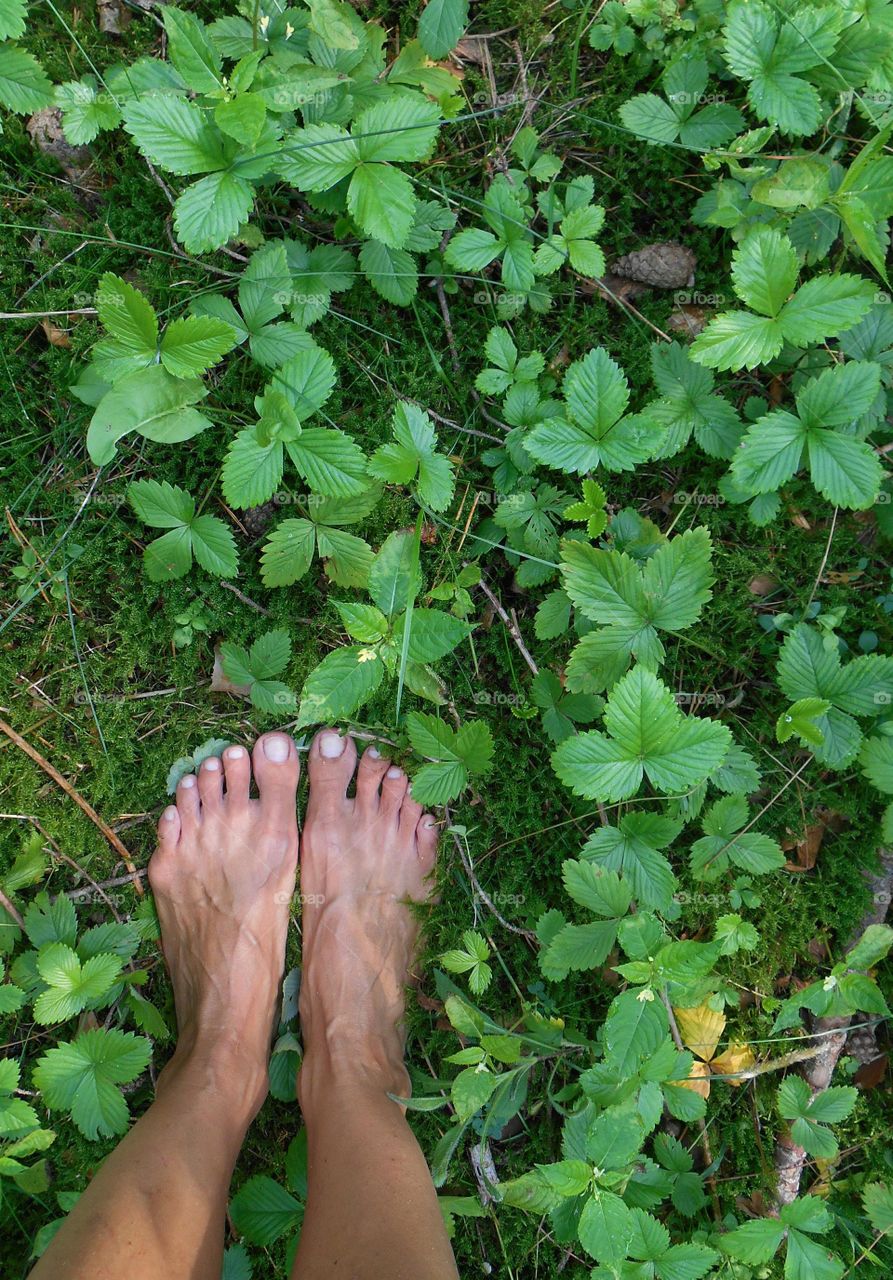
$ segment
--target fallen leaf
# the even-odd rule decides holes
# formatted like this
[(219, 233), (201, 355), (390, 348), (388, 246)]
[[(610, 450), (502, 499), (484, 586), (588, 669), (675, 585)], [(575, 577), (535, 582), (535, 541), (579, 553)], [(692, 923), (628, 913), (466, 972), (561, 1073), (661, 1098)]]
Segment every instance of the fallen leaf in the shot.
[(779, 584), (778, 580), (770, 574), (757, 574), (748, 584), (748, 589), (750, 593), (758, 596), (766, 596), (771, 594), (778, 588)]
[(95, 192), (98, 184), (94, 173), (91, 153), (86, 146), (74, 146), (65, 139), (62, 127), (60, 110), (55, 107), (48, 107), (35, 112), (27, 121), (26, 128), (35, 147), (43, 154), (51, 157), (59, 164), (72, 184), (90, 193)]
[(49, 343), (53, 346), (63, 348), (70, 348), (71, 342), (67, 332), (57, 327), (50, 319), (45, 317), (41, 322), (41, 326)]
[(865, 1090), (876, 1088), (881, 1084), (886, 1074), (888, 1062), (888, 1056), (885, 1052), (871, 1061), (860, 1066), (853, 1078), (854, 1084), (859, 1088)]
[(650, 292), (650, 286), (613, 273), (609, 273), (602, 277), (582, 280), (580, 286), (581, 292), (585, 295), (593, 295), (597, 294), (606, 300), (621, 304), (627, 301), (631, 301)]
[(670, 331), (692, 339), (698, 336), (706, 326), (708, 319), (708, 313), (704, 308), (691, 304), (678, 304), (670, 316), (667, 325)]
[(120, 0), (97, 0), (97, 6), (98, 26), (100, 31), (106, 34), (119, 35), (129, 24), (131, 15)]
[(854, 570), (852, 571), (828, 571), (822, 579), (823, 582), (835, 585), (846, 585), (857, 580), (864, 575), (862, 570)]
[[(688, 1079), (680, 1084), (705, 1097), (710, 1095), (710, 1075), (726, 1076), (731, 1073), (748, 1070), (757, 1061), (748, 1044), (738, 1041), (731, 1041), (720, 1055), (714, 1056), (727, 1021), (725, 1015), (712, 1010), (706, 1003), (691, 1009), (673, 1009), (682, 1043), (697, 1056)], [(739, 1088), (744, 1081), (731, 1079), (726, 1082)]]
[[(756, 1058), (748, 1044), (736, 1041), (730, 1043), (723, 1053), (709, 1061), (710, 1074), (726, 1076), (735, 1073), (749, 1070), (756, 1063)], [(746, 1081), (742, 1079), (729, 1078), (726, 1082), (734, 1087), (741, 1087)]]
[(674, 1009), (677, 1025), (684, 1045), (707, 1063), (714, 1055), (726, 1023), (724, 1014), (713, 1011), (706, 1003), (694, 1008)]
[(215, 645), (214, 660), (210, 685), (211, 692), (226, 692), (237, 696), (246, 698), (250, 697), (250, 686), (233, 684), (224, 673), (219, 649), (219, 645)]
[(695, 1059), (692, 1064), (690, 1075), (686, 1080), (677, 1082), (678, 1087), (686, 1088), (705, 1098), (709, 1098), (710, 1088), (709, 1078), (710, 1069), (707, 1063)]

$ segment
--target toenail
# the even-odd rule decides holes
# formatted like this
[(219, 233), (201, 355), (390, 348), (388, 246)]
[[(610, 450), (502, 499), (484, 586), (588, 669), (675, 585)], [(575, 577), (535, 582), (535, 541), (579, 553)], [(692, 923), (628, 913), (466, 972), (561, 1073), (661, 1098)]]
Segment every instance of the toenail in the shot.
[(162, 820), (168, 822), (174, 821), (178, 815), (175, 806), (170, 806), (163, 811)]
[(289, 740), (284, 734), (272, 734), (264, 737), (263, 751), (266, 758), (275, 763), (281, 763), (287, 760), (289, 753)]
[(393, 779), (399, 778), (402, 774), (402, 770), (396, 766), (392, 766), (387, 770), (386, 777)]
[(437, 820), (432, 819), (428, 819), (424, 824), (425, 829), (430, 829), (438, 826)]
[(367, 753), (370, 758), (375, 759), (379, 759), (381, 754), (379, 750), (373, 746), (369, 748)]
[(343, 753), (345, 745), (345, 740), (341, 736), (334, 732), (328, 732), (323, 734), (320, 740), (320, 753), (322, 757), (329, 759), (340, 757)]
[(180, 780), (180, 785), (185, 788), (190, 788), (196, 786), (196, 781), (195, 776), (191, 774), (187, 774)]
[(204, 760), (202, 767), (207, 771), (216, 772), (221, 768), (220, 761), (215, 755)]
[(245, 750), (240, 746), (234, 746), (227, 749), (224, 753), (227, 759), (234, 760), (241, 759), (245, 754)]

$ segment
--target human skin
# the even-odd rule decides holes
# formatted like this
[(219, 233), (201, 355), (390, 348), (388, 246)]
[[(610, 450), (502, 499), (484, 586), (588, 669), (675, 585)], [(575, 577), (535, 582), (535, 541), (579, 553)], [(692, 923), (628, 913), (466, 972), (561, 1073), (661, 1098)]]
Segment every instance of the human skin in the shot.
[[(155, 1100), (104, 1163), (33, 1270), (33, 1280), (220, 1280), (229, 1185), (241, 1144), (267, 1093), (267, 1066), (280, 989), (299, 849), (296, 804), (299, 762), (293, 741), (279, 732), (260, 737), (252, 752), (233, 746), (183, 779), (159, 823), (158, 848), (148, 864), (177, 1011), (178, 1039), (174, 1054), (159, 1076)], [(303, 916), (303, 972), (299, 1011), (305, 1052), (297, 1088), (308, 1137), (308, 1199), (292, 1280), (456, 1280), (457, 1273), (428, 1169), (398, 1101), (410, 1088), (403, 1061), (404, 993), (417, 943), (418, 925), (410, 903), (426, 901), (435, 862), (437, 823), (410, 797), (406, 775), (371, 748), (359, 760), (352, 739), (324, 729), (309, 750), (310, 792), (300, 851)], [(250, 796), (252, 774), (260, 797)], [(346, 794), (356, 772), (355, 796)]]

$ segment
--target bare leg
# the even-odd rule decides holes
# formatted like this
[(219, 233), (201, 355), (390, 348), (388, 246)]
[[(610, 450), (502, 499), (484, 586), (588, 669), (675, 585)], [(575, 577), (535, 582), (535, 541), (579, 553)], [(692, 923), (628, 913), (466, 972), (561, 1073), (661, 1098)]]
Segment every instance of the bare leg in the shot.
[(315, 739), (309, 755), (310, 799), (302, 840), (303, 972), (300, 1009), (305, 1055), (299, 1078), (299, 1094), (308, 1134), (308, 1201), (294, 1271), (294, 1280), (456, 1280), (457, 1272), (426, 1163), (400, 1107), (386, 1095), (407, 1096), (409, 1081), (403, 1062), (404, 993), (417, 938), (417, 925), (406, 900), (424, 901), (435, 859), (435, 822), (408, 796), (406, 775), (368, 749), (358, 767), (355, 800), (346, 795), (357, 762), (353, 741), (326, 730)]
[(164, 949), (174, 989), (179, 1031), (176, 1053), (159, 1077), (157, 1099), (105, 1162), (31, 1275), (39, 1280), (220, 1280), (227, 1194), (233, 1168), (244, 1134), (267, 1094), (267, 1061), (283, 966), (290, 900), (294, 886), (298, 846), (295, 799), (299, 768), (294, 744), (283, 734), (267, 734), (254, 747), (253, 764), (261, 800), (249, 800), (251, 764), (244, 748), (228, 748), (224, 755), (226, 795), (220, 761), (206, 762), (197, 778), (182, 779), (175, 807), (167, 808), (159, 826), (159, 846), (148, 867), (161, 921)]

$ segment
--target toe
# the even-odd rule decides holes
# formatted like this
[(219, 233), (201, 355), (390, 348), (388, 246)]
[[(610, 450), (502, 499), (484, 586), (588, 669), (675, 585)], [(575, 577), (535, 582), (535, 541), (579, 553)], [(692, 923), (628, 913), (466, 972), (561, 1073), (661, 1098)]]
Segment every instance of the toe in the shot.
[(176, 805), (168, 805), (162, 814), (158, 824), (158, 838), (160, 850), (171, 850), (176, 846), (180, 833), (180, 817)]
[(185, 774), (177, 785), (176, 800), (182, 831), (187, 834), (196, 827), (199, 821), (199, 794), (197, 780), (194, 774)]
[(381, 755), (377, 747), (371, 745), (362, 756), (357, 770), (356, 797), (358, 806), (366, 812), (377, 812), (379, 804), (379, 787), (390, 764), (389, 760)]
[(400, 809), (399, 820), (399, 833), (401, 841), (411, 846), (415, 838), (416, 830), (423, 811), (421, 805), (412, 798), (411, 787), (408, 787)]
[(296, 794), (300, 768), (297, 750), (291, 737), (283, 733), (273, 732), (262, 736), (255, 745), (253, 752), (253, 768), (262, 806), (267, 817), (275, 824), (296, 825)]
[(381, 785), (381, 797), (380, 808), (383, 815), (396, 819), (407, 790), (408, 778), (404, 771), (397, 766), (393, 765), (387, 769)]
[(227, 747), (223, 754), (223, 759), (226, 787), (226, 802), (228, 808), (241, 809), (248, 804), (251, 772), (250, 761), (246, 748), (238, 745)]
[(321, 805), (326, 809), (336, 808), (340, 811), (347, 803), (347, 791), (356, 763), (356, 748), (350, 735), (339, 735), (334, 729), (325, 729), (316, 735), (310, 748), (308, 759), (308, 768), (310, 784), (309, 805), (312, 811), (319, 814)]
[(198, 775), (198, 791), (203, 812), (209, 814), (214, 812), (220, 808), (222, 800), (223, 788), (223, 769), (219, 757), (211, 756), (202, 762)]
[(440, 825), (432, 814), (423, 813), (416, 827), (416, 841), (418, 858), (425, 875), (431, 874), (435, 864)]

